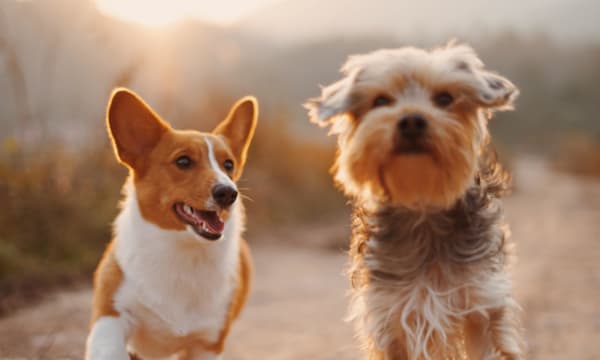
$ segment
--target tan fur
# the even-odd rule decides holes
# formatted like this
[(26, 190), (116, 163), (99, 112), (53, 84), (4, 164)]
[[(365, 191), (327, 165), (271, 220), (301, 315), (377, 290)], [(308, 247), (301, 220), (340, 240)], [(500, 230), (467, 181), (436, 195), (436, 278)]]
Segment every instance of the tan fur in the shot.
[[(248, 149), (256, 128), (256, 121), (258, 114), (252, 110), (258, 107), (257, 103), (255, 99), (251, 97), (246, 97), (239, 100), (232, 108), (225, 120), (218, 125), (212, 132), (220, 136), (230, 146), (239, 164), (236, 168), (234, 179), (238, 179), (241, 175), (241, 170), (246, 163)], [(232, 126), (239, 117), (244, 117), (254, 119), (245, 126)]]
[[(248, 150), (257, 122), (257, 101), (252, 97), (243, 98), (234, 105), (228, 115), (212, 133), (174, 129), (162, 119), (137, 95), (126, 89), (117, 89), (110, 98), (107, 113), (107, 125), (117, 159), (129, 168), (140, 214), (144, 220), (162, 229), (186, 232), (186, 226), (174, 211), (174, 204), (181, 202), (197, 209), (215, 211), (225, 223), (229, 218), (231, 209), (218, 207), (212, 198), (212, 188), (217, 178), (216, 165), (208, 160), (214, 158), (220, 172), (233, 181), (238, 180), (242, 174)], [(128, 334), (151, 353), (179, 353), (182, 359), (193, 355), (184, 351), (206, 351), (221, 354), (233, 321), (239, 316), (248, 296), (252, 274), (251, 254), (246, 241), (240, 238), (226, 240), (238, 242), (239, 252), (238, 270), (232, 270), (234, 275), (230, 280), (233, 285), (233, 290), (217, 340), (207, 340), (207, 334), (202, 333), (176, 334), (166, 329), (146, 328), (140, 323)], [(114, 239), (108, 246), (95, 273), (92, 325), (99, 319), (105, 317), (118, 318), (121, 314), (115, 309), (115, 296), (124, 283), (126, 264), (119, 264), (116, 253), (117, 246)], [(198, 251), (197, 239), (191, 233), (186, 243), (182, 243), (179, 251)], [(184, 170), (177, 166), (176, 161), (182, 154), (192, 159), (192, 166)], [(234, 170), (229, 172), (223, 165), (226, 159), (234, 163)], [(237, 225), (243, 230), (243, 207), (240, 203), (242, 214), (241, 224)], [(126, 237), (118, 241), (128, 242)], [(149, 311), (138, 308), (138, 312)], [(210, 296), (202, 293), (196, 296)], [(183, 240), (173, 239), (173, 243)], [(157, 259), (163, 254), (156, 254)], [(154, 317), (158, 314), (147, 314)]]
[[(109, 135), (113, 143), (116, 155), (119, 161), (131, 169), (137, 169), (138, 175), (142, 175), (148, 166), (145, 155), (152, 150), (161, 139), (162, 136), (170, 130), (170, 126), (165, 122), (138, 96), (133, 92), (117, 89), (113, 93), (107, 106), (107, 124)], [(121, 119), (127, 119), (127, 121), (118, 121)], [(119, 134), (118, 138), (114, 135)]]
[(114, 307), (113, 298), (121, 283), (123, 278), (123, 273), (114, 256), (112, 241), (105, 251), (103, 256), (94, 274), (94, 290), (95, 288), (92, 309), (91, 325), (99, 318), (103, 316), (118, 316), (119, 314)]

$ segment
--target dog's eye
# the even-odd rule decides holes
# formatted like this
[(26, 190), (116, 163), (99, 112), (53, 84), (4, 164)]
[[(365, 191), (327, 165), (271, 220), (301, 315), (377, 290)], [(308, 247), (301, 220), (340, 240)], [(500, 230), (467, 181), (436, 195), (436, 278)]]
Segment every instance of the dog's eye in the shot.
[(176, 166), (181, 169), (189, 169), (193, 164), (193, 162), (190, 157), (186, 155), (181, 155), (183, 156), (179, 156), (175, 161)]
[(444, 108), (452, 104), (454, 100), (453, 96), (449, 93), (444, 91), (439, 93), (435, 94), (433, 98), (433, 101), (436, 105), (437, 106), (441, 108)]
[(224, 161), (223, 166), (225, 170), (229, 172), (233, 171), (234, 167), (234, 164), (232, 160), (230, 159), (228, 159)]
[(389, 97), (382, 95), (380, 95), (374, 99), (372, 106), (373, 108), (390, 105), (392, 101)]

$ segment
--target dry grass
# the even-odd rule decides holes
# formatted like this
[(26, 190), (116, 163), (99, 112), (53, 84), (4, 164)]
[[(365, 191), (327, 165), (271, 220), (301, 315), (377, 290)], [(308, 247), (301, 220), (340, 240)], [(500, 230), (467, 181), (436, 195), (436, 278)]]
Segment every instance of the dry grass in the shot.
[(600, 178), (600, 139), (594, 137), (580, 132), (575, 132), (567, 135), (559, 142), (558, 148), (554, 156), (554, 167), (561, 171), (583, 176)]
[(57, 147), (48, 147), (27, 151), (21, 149), (13, 142), (6, 142), (0, 157), (0, 201), (3, 205), (0, 209), (0, 277), (0, 311), (10, 309), (19, 298), (11, 295), (24, 294), (29, 298), (34, 297), (51, 286), (59, 285), (90, 273), (97, 261), (97, 256), (110, 236), (110, 222), (116, 211), (115, 205), (118, 199), (120, 182), (124, 172), (115, 164), (109, 151), (94, 149), (70, 152)]

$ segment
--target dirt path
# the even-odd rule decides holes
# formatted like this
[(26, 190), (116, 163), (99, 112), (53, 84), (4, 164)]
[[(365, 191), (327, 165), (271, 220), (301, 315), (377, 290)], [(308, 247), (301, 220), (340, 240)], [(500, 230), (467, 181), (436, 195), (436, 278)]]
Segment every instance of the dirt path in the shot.
[[(519, 259), (514, 268), (515, 292), (525, 311), (524, 318), (529, 346), (529, 359), (558, 360), (599, 360), (600, 354), (600, 183), (580, 180), (550, 172), (540, 163), (531, 159), (518, 162), (516, 170), (517, 191), (506, 203), (508, 216), (517, 245), (516, 251)], [(346, 259), (341, 251), (324, 250), (316, 246), (300, 247), (270, 244), (253, 247), (256, 265), (255, 286), (249, 303), (229, 340), (227, 360), (300, 360), (359, 359), (353, 345), (351, 327), (342, 321), (345, 310), (346, 279), (341, 275)], [(80, 359), (86, 334), (91, 293), (89, 288), (58, 294), (39, 306), (23, 310), (0, 321), (0, 359)], [(311, 230), (311, 236), (331, 236), (326, 232), (312, 233), (313, 229), (303, 229), (304, 233)], [(300, 233), (296, 230), (290, 232), (290, 236)]]
[[(341, 251), (337, 254), (330, 251), (325, 252), (302, 248), (269, 246), (265, 247), (255, 247), (254, 254), (256, 265), (255, 284), (250, 301), (240, 320), (235, 326), (229, 343), (227, 359), (251, 360), (266, 359), (353, 359), (351, 345), (352, 333), (350, 327), (341, 321), (344, 314), (345, 280), (340, 272), (346, 259)], [(91, 291), (87, 289), (59, 294), (40, 306), (22, 311), (0, 322), (0, 359), (10, 356), (31, 359), (81, 359), (87, 328)]]
[(507, 212), (517, 246), (518, 263), (515, 269), (515, 293), (524, 309), (524, 320), (527, 332), (531, 359), (558, 360), (600, 360), (600, 182), (587, 181), (549, 172), (544, 165), (530, 160), (520, 162), (515, 172), (518, 191), (507, 203)]

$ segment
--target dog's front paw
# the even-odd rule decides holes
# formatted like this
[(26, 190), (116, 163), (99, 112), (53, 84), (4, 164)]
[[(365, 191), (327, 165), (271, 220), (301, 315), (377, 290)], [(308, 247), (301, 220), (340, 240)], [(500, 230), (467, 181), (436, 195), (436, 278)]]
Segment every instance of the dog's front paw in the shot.
[(131, 360), (126, 348), (125, 337), (125, 326), (121, 319), (114, 317), (100, 317), (94, 324), (87, 340), (85, 360)]
[(101, 349), (98, 348), (94, 349), (88, 349), (85, 360), (134, 360), (139, 359), (135, 357), (131, 357), (125, 349), (119, 349), (103, 348)]

